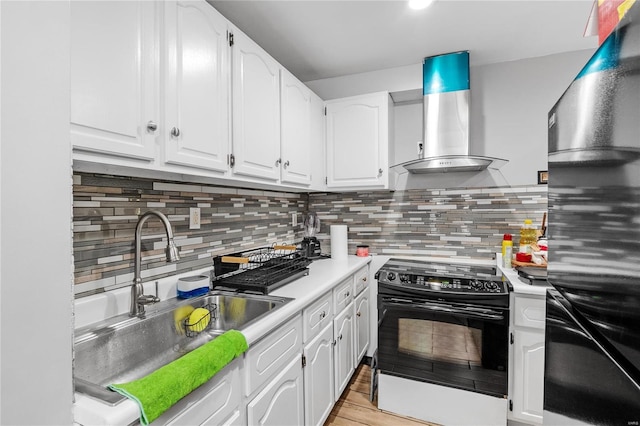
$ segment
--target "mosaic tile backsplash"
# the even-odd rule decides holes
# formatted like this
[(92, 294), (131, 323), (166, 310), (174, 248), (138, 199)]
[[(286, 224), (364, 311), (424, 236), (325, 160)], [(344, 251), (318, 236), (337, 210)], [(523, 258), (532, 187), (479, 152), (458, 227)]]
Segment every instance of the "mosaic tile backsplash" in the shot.
[[(108, 176), (78, 173), (74, 175), (73, 241), (75, 268), (75, 295), (80, 297), (129, 285), (133, 281), (135, 228), (140, 214), (148, 210), (158, 210), (168, 217), (173, 228), (175, 242), (179, 249), (181, 258), (177, 263), (166, 263), (164, 253), (166, 235), (159, 220), (151, 217), (142, 228), (142, 279), (147, 281), (211, 266), (212, 256), (285, 242), (295, 242), (302, 238), (301, 230), (291, 227), (291, 214), (304, 211), (306, 204), (306, 194), (298, 194), (168, 182), (137, 178)], [(201, 229), (189, 229), (189, 207), (200, 207)]]
[(538, 228), (547, 209), (547, 187), (542, 185), (520, 187), (425, 190), (381, 191), (333, 194), (309, 194), (309, 210), (316, 212), (321, 222), (321, 231), (318, 237), (325, 252), (330, 248), (329, 232), (331, 224), (344, 224), (348, 225), (349, 253), (355, 254), (357, 245), (369, 245), (371, 254), (398, 256), (421, 256), (481, 260), (492, 260), (500, 249), (504, 233), (514, 233), (514, 244), (518, 244), (518, 232), (525, 219), (530, 218)]
[[(291, 214), (297, 212), (299, 224), (305, 211), (316, 212), (321, 220), (321, 230), (318, 236), (324, 253), (330, 253), (329, 229), (331, 224), (348, 224), (349, 252), (354, 253), (358, 244), (369, 244), (371, 254), (398, 256), (403, 255), (482, 260), (490, 261), (500, 249), (503, 234), (508, 232), (516, 235), (525, 218), (531, 218), (538, 227), (547, 208), (547, 187), (543, 185), (520, 187), (489, 188), (425, 189), (419, 190), (300, 194), (170, 182), (148, 179), (77, 173), (74, 177), (73, 241), (75, 266), (75, 295), (81, 297), (130, 285), (133, 279), (134, 257), (134, 230), (140, 214), (152, 209), (161, 211), (169, 217), (181, 258), (177, 263), (166, 263), (164, 255), (166, 236), (160, 222), (154, 218), (147, 221), (142, 232), (142, 276), (144, 282), (211, 266), (213, 256), (280, 243), (301, 241), (303, 234), (301, 226), (291, 227)], [(201, 229), (189, 229), (189, 207), (201, 207)]]

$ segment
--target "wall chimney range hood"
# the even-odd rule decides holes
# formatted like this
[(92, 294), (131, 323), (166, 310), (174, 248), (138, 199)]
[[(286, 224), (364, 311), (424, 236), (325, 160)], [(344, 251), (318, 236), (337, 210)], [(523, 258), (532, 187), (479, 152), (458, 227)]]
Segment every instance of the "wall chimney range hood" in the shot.
[(470, 100), (469, 67), (469, 55), (468, 50), (435, 56), (426, 57), (423, 62), (423, 142), (418, 159), (401, 164), (410, 173), (432, 173), (482, 171), (487, 168), (498, 168), (506, 164), (506, 160), (490, 157), (469, 155), (469, 122)]

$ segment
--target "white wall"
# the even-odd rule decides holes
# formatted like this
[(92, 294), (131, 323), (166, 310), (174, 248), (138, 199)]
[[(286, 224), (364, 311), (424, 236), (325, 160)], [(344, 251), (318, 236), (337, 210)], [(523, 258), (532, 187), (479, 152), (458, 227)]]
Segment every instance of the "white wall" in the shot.
[(71, 154), (69, 136), (69, 1), (36, 2), (1, 1), (1, 10), (1, 130), (0, 161), (1, 209), (0, 216), (1, 242), (0, 300), (1, 352), (0, 376), (1, 400), (0, 425), (63, 425), (72, 423), (72, 300), (71, 193)]
[[(547, 170), (547, 113), (555, 103), (592, 54), (593, 49), (488, 65), (471, 67), (471, 98), (470, 153), (506, 159), (510, 162), (497, 171), (487, 171), (480, 173), (413, 175), (404, 174), (399, 176), (395, 189), (424, 187), (491, 186), (528, 185), (537, 183), (537, 170)], [(309, 87), (325, 100), (379, 91), (395, 92), (422, 88), (422, 64), (408, 66), (342, 77), (306, 82)], [(416, 153), (415, 143), (422, 138), (422, 108), (420, 102), (395, 106), (395, 134), (392, 151), (391, 165), (410, 160), (408, 156)]]

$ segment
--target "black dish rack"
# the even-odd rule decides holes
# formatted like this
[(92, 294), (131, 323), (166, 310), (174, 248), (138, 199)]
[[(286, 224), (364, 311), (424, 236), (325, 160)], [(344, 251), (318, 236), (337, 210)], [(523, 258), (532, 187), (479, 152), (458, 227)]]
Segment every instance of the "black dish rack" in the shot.
[(214, 289), (229, 289), (262, 294), (266, 294), (302, 276), (308, 275), (309, 271), (307, 267), (311, 262), (296, 246), (280, 245), (274, 245), (226, 255), (213, 257), (214, 269), (214, 275), (212, 283)]

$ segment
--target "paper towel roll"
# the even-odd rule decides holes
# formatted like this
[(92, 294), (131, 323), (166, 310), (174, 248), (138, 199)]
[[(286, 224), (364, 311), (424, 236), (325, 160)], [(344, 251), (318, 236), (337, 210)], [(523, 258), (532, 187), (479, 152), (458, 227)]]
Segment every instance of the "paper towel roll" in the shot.
[(347, 259), (348, 253), (348, 238), (347, 225), (331, 225), (330, 229), (331, 245), (331, 259)]

